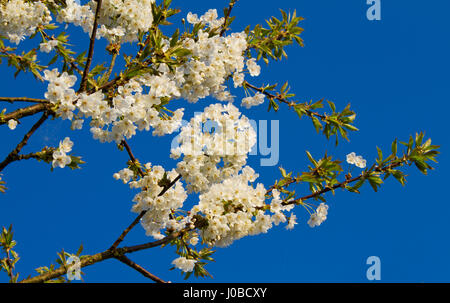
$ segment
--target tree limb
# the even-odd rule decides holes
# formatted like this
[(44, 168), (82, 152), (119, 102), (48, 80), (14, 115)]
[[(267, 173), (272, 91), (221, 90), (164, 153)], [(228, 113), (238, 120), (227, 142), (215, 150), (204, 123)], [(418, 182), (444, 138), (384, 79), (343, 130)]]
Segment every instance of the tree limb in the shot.
[(44, 113), (40, 119), (36, 122), (22, 140), (16, 147), (6, 158), (3, 162), (0, 163), (0, 172), (8, 165), (12, 162), (18, 160), (19, 158), (19, 154), (21, 150), (27, 143), (30, 138), (39, 127), (46, 121), (48, 117), (48, 113), (44, 111)]
[[(83, 256), (80, 261), (80, 268), (86, 267), (105, 260), (113, 258), (117, 258), (125, 254), (160, 246), (168, 243), (174, 239), (178, 237), (183, 235), (187, 231), (191, 229), (189, 228), (173, 233), (160, 240), (140, 245), (133, 246), (120, 248), (109, 249), (103, 252), (98, 253), (94, 255), (88, 256)], [(59, 277), (67, 273), (69, 266), (62, 266), (57, 269), (53, 271), (49, 272), (30, 278), (21, 281), (20, 283), (42, 283)]]
[(144, 276), (158, 283), (168, 283), (163, 280), (149, 272), (141, 266), (128, 258), (124, 255), (120, 256), (115, 258), (125, 264), (134, 269), (140, 273)]
[(46, 111), (50, 110), (51, 103), (39, 103), (34, 105), (33, 105), (23, 108), (21, 108), (17, 110), (10, 113), (6, 114), (1, 117), (0, 118), (0, 125), (6, 124), (10, 119), (13, 119), (18, 120), (24, 117), (30, 116), (40, 112)]
[(48, 100), (43, 99), (39, 99), (24, 97), (0, 97), (0, 102), (7, 102), (11, 103), (16, 102), (22, 102), (41, 103), (45, 103), (45, 104), (49, 103)]
[(82, 92), (86, 90), (87, 80), (93, 56), (95, 42), (98, 25), (98, 20), (102, 3), (102, 0), (97, 0), (97, 6), (95, 15), (94, 20), (92, 33), (90, 38), (90, 42), (89, 46), (88, 55), (81, 82), (79, 92)]

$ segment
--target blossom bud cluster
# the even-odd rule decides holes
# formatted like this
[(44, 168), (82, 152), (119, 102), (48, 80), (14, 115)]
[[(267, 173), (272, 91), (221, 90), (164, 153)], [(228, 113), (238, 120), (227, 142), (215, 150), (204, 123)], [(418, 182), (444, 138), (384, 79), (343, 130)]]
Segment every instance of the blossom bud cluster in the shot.
[(142, 190), (132, 199), (135, 203), (132, 208), (132, 212), (140, 213), (143, 211), (147, 211), (141, 221), (142, 225), (146, 231), (146, 234), (160, 240), (163, 236), (160, 231), (168, 227), (174, 230), (182, 230), (189, 221), (178, 221), (172, 216), (172, 212), (176, 211), (183, 207), (183, 203), (188, 198), (181, 182), (179, 181), (160, 197), (159, 195), (164, 188), (158, 184), (165, 176), (172, 181), (177, 177), (178, 173), (174, 170), (166, 172), (161, 166), (153, 166), (149, 163), (145, 165), (147, 172), (144, 177), (134, 181), (130, 181), (134, 174), (130, 169), (126, 168), (117, 173), (112, 176), (116, 179), (121, 180), (125, 183), (129, 183), (130, 188), (134, 188)]
[(49, 24), (52, 19), (49, 9), (40, 1), (8, 0), (5, 4), (0, 3), (0, 35), (6, 36), (12, 43), (19, 44), (27, 36), (32, 35), (40, 24), (45, 25)]
[[(187, 188), (189, 192), (202, 192), (208, 189), (212, 184), (217, 183), (239, 172), (246, 163), (247, 155), (251, 150), (256, 141), (256, 133), (252, 127), (247, 117), (241, 115), (238, 109), (233, 104), (229, 103), (227, 105), (217, 104), (213, 104), (205, 108), (204, 112), (195, 116), (191, 119), (190, 123), (183, 127), (178, 138), (180, 145), (171, 150), (171, 157), (177, 159), (183, 154), (183, 160), (177, 164), (177, 171), (181, 174), (188, 184)], [(209, 125), (210, 129), (205, 128)]]

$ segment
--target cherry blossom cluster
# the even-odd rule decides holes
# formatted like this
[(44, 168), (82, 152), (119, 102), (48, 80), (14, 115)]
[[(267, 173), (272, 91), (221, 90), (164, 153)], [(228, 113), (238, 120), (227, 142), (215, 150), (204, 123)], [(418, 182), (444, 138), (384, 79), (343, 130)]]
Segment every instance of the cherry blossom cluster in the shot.
[[(169, 73), (168, 76), (175, 81), (180, 90), (180, 97), (194, 103), (201, 99), (211, 96), (220, 101), (233, 101), (233, 96), (226, 90), (225, 81), (232, 75), (235, 87), (241, 86), (244, 80), (244, 69), (247, 63), (251, 76), (258, 76), (260, 72), (260, 68), (254, 59), (245, 60), (243, 54), (247, 47), (247, 36), (245, 32), (233, 33), (224, 37), (217, 35), (210, 36), (209, 32), (200, 29), (195, 39), (189, 38), (183, 39), (182, 43), (185, 48), (191, 51), (190, 60), (182, 66), (177, 68), (173, 73)], [(194, 24), (201, 23), (212, 28), (220, 27), (224, 23), (224, 18), (217, 19), (217, 10), (211, 9), (199, 18), (191, 13), (188, 14), (187, 19), (189, 23)]]
[(72, 23), (77, 26), (81, 26), (85, 32), (90, 33), (92, 32), (94, 20), (95, 15), (91, 8), (90, 4), (84, 5), (80, 5), (79, 1), (71, 0), (66, 0), (66, 7), (60, 10), (57, 16), (57, 21), (61, 23)]
[[(98, 20), (100, 27), (98, 31), (99, 37), (104, 37), (111, 42), (133, 42), (138, 40), (138, 33), (148, 31), (153, 22), (152, 6), (153, 0), (104, 0), (101, 7)], [(92, 30), (94, 19), (94, 13), (97, 7), (97, 2), (92, 0), (85, 5), (81, 5), (73, 0), (68, 0), (66, 8), (62, 9), (58, 16), (58, 21), (63, 22), (72, 23), (78, 26), (82, 26), (83, 30), (89, 34)]]
[(72, 158), (66, 154), (71, 152), (73, 147), (73, 143), (68, 136), (64, 140), (59, 143), (59, 147), (54, 151), (52, 157), (53, 157), (52, 166), (53, 168), (58, 167), (63, 168), (67, 165), (68, 165), (72, 162)]
[(208, 191), (200, 195), (198, 205), (194, 206), (190, 212), (194, 215), (201, 212), (208, 221), (208, 225), (206, 229), (202, 230), (202, 238), (205, 243), (220, 247), (224, 247), (229, 245), (236, 240), (249, 235), (255, 235), (263, 232), (267, 232), (272, 226), (272, 221), (269, 215), (264, 214), (264, 210), (258, 210), (264, 207), (265, 196), (266, 190), (261, 182), (255, 188), (248, 183), (256, 180), (257, 176), (250, 167), (246, 167), (241, 174), (226, 179), (219, 183), (212, 185)]
[[(208, 220), (208, 225), (201, 233), (204, 242), (213, 246), (224, 247), (245, 236), (265, 233), (274, 226), (287, 221), (286, 216), (283, 212), (291, 211), (294, 206), (290, 205), (283, 205), (280, 197), (280, 193), (276, 190), (273, 191), (273, 198), (269, 207), (271, 214), (266, 213), (265, 196), (267, 192), (263, 184), (259, 183), (254, 188), (251, 184), (256, 180), (258, 176), (251, 167), (247, 166), (242, 169), (241, 174), (230, 177), (217, 184), (212, 185), (208, 191), (200, 195), (198, 205), (194, 206), (191, 211), (191, 216), (200, 213)], [(296, 217), (292, 213), (287, 228), (291, 229), (296, 223)]]
[(225, 20), (224, 18), (217, 19), (218, 17), (217, 10), (215, 9), (209, 9), (204, 15), (199, 18), (197, 14), (192, 14), (190, 11), (187, 16), (187, 21), (191, 24), (195, 24), (193, 25), (200, 23), (207, 25), (211, 28), (217, 28), (223, 25), (223, 24)]
[(43, 2), (39, 1), (9, 0), (2, 4), (0, 2), (0, 35), (6, 36), (13, 43), (18, 44), (28, 36), (32, 35), (35, 31), (38, 25), (42, 24), (43, 25), (49, 24), (52, 19), (50, 12)]
[(178, 221), (174, 218), (173, 213), (183, 207), (183, 203), (188, 198), (181, 182), (176, 182), (163, 196), (158, 196), (164, 188), (158, 184), (166, 176), (169, 180), (174, 180), (178, 175), (175, 170), (169, 171), (165, 171), (163, 167), (159, 166), (153, 166), (149, 163), (145, 164), (146, 174), (142, 178), (130, 182), (134, 174), (128, 167), (113, 175), (114, 179), (121, 180), (125, 183), (129, 183), (129, 187), (142, 190), (132, 199), (135, 203), (132, 208), (132, 212), (140, 213), (143, 211), (147, 211), (141, 221), (142, 225), (146, 231), (146, 234), (160, 240), (163, 236), (160, 231), (167, 228), (174, 230), (180, 230), (190, 223), (186, 220)]
[(74, 86), (77, 80), (76, 76), (70, 75), (66, 72), (60, 74), (57, 68), (50, 70), (44, 70), (44, 80), (49, 82), (47, 89), (47, 91), (44, 95), (46, 99), (57, 107), (56, 112), (57, 116), (59, 116), (63, 119), (67, 119), (72, 120), (73, 116), (73, 112), (76, 108), (74, 104), (77, 97), (76, 93), (72, 87)]
[[(118, 95), (113, 98), (111, 106), (100, 91), (92, 94), (82, 93), (78, 95), (72, 88), (77, 80), (76, 76), (65, 73), (59, 74), (58, 69), (44, 70), (44, 79), (49, 82), (45, 98), (56, 105), (56, 114), (63, 119), (73, 120), (72, 129), (81, 129), (83, 124), (83, 118), (91, 118), (91, 131), (94, 137), (102, 142), (110, 142), (114, 141), (118, 143), (125, 137), (130, 138), (136, 134), (136, 129), (143, 130), (148, 130), (153, 127), (153, 134), (159, 136), (173, 132), (180, 127), (184, 108), (178, 109), (171, 116), (161, 116), (158, 110), (153, 107), (160, 104), (162, 97), (172, 96), (174, 85), (172, 89), (168, 88), (171, 84), (160, 77), (154, 78), (150, 76), (144, 77), (138, 81), (132, 80), (118, 88)], [(148, 94), (143, 92), (143, 85), (152, 86)], [(73, 113), (78, 110), (77, 115)]]
[(328, 205), (321, 203), (317, 208), (316, 210), (311, 216), (308, 222), (308, 225), (311, 227), (319, 226), (320, 225), (327, 219), (328, 211)]
[(210, 188), (212, 184), (217, 183), (233, 175), (237, 174), (246, 163), (247, 155), (251, 150), (256, 141), (256, 134), (247, 117), (241, 115), (238, 109), (233, 104), (229, 103), (225, 105), (219, 104), (213, 104), (205, 108), (204, 112), (193, 117), (189, 123), (181, 129), (178, 139), (180, 145), (171, 150), (171, 158), (178, 159), (183, 154), (183, 160), (177, 164), (177, 171), (181, 174), (188, 184), (187, 188), (189, 192), (202, 192)]
[(367, 161), (361, 156), (355, 156), (357, 155), (353, 152), (346, 156), (346, 159), (347, 163), (352, 164), (362, 169), (366, 167)]
[[(173, 112), (172, 116), (162, 114), (154, 107), (161, 103), (161, 98), (172, 96), (170, 90), (171, 83), (160, 77), (153, 77), (148, 75), (136, 80), (132, 80), (123, 86), (118, 88), (118, 95), (113, 98), (111, 107), (108, 103), (101, 92), (89, 95), (85, 93), (80, 94), (77, 105), (84, 116), (92, 118), (91, 125), (91, 131), (96, 139), (98, 139), (102, 142), (120, 142), (124, 137), (128, 139), (135, 135), (137, 129), (149, 131), (152, 126), (154, 135), (160, 136), (172, 133), (180, 127), (183, 116), (184, 109), (180, 108)], [(149, 93), (144, 92), (145, 86), (150, 86)]]

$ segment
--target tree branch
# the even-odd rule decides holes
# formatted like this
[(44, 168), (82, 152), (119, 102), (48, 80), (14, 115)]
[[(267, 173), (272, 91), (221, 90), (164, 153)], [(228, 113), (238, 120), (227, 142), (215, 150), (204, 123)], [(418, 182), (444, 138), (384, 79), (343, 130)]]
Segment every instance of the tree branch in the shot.
[(227, 30), (228, 29), (227, 24), (229, 18), (231, 14), (231, 12), (234, 6), (238, 0), (230, 0), (228, 8), (226, 11), (225, 19), (221, 29), (220, 36), (223, 36)]
[(43, 99), (39, 99), (23, 97), (0, 97), (0, 102), (7, 102), (11, 103), (16, 102), (22, 102), (41, 103), (45, 103), (45, 104), (49, 103), (48, 100)]
[[(244, 88), (246, 86), (265, 95), (270, 99), (275, 99), (290, 106), (294, 106), (296, 104), (293, 102), (291, 102), (285, 99), (280, 97), (279, 95), (275, 95), (268, 92), (262, 88), (257, 87), (249, 83), (245, 80), (243, 84)], [(325, 119), (326, 121), (326, 116), (309, 110), (306, 110), (307, 114), (311, 116), (315, 116), (319, 118), (324, 121)]]
[(124, 255), (116, 257), (117, 261), (118, 260), (134, 269), (140, 273), (144, 276), (158, 283), (168, 283), (163, 280), (149, 272), (141, 266), (128, 258)]
[[(186, 232), (190, 230), (189, 228), (173, 233), (160, 240), (140, 245), (133, 246), (120, 248), (109, 249), (103, 252), (98, 253), (94, 255), (88, 256), (82, 256), (80, 262), (80, 268), (86, 267), (105, 260), (113, 258), (117, 258), (125, 254), (160, 246), (168, 243), (174, 239), (181, 236)], [(42, 274), (35, 277), (29, 278), (21, 281), (20, 283), (42, 283), (59, 277), (67, 273), (68, 266), (62, 266), (57, 269), (53, 271)]]
[(139, 161), (136, 159), (129, 145), (124, 138), (121, 142), (121, 144), (126, 150), (128, 154), (131, 161), (135, 164), (138, 169), (138, 171), (141, 177), (144, 177), (145, 174), (144, 173), (140, 167), (138, 165)]
[(95, 42), (98, 25), (98, 20), (102, 3), (102, 0), (97, 0), (97, 6), (95, 15), (94, 20), (92, 33), (90, 38), (90, 42), (89, 46), (88, 55), (81, 82), (79, 92), (82, 92), (86, 90), (87, 80), (93, 56)]
[[(344, 181), (334, 185), (333, 186), (324, 188), (321, 190), (305, 196), (288, 201), (284, 202), (283, 205), (287, 205), (296, 204), (309, 199), (315, 198), (330, 191), (340, 188), (340, 187), (344, 187), (348, 184), (361, 180), (362, 178), (366, 176), (366, 175), (365, 171), (359, 175), (353, 178), (348, 179)], [(392, 163), (384, 167), (376, 167), (375, 166), (374, 171), (382, 173), (386, 172), (389, 169), (395, 168), (401, 166), (408, 161), (406, 158), (402, 158), (396, 163)]]
[(18, 160), (19, 158), (19, 154), (21, 150), (27, 143), (30, 138), (39, 127), (46, 121), (48, 117), (48, 113), (44, 111), (44, 113), (40, 119), (36, 122), (22, 140), (16, 147), (6, 158), (3, 162), (0, 163), (0, 172), (8, 165), (12, 162)]
[(6, 124), (10, 119), (13, 119), (18, 120), (24, 117), (30, 116), (40, 112), (46, 111), (50, 110), (51, 103), (40, 103), (38, 104), (33, 105), (23, 108), (21, 108), (17, 110), (10, 113), (6, 114), (1, 117), (0, 118), (0, 125)]

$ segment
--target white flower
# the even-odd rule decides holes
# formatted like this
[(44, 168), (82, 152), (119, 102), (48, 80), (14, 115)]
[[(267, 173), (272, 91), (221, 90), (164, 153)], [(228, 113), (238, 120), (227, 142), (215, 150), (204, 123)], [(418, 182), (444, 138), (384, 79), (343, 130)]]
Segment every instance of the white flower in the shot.
[(257, 106), (264, 103), (265, 95), (258, 92), (252, 97), (247, 97), (243, 99), (241, 105), (247, 108), (248, 109), (254, 106)]
[(130, 180), (134, 175), (133, 171), (128, 168), (125, 168), (123, 169), (117, 173), (116, 173), (112, 176), (117, 180), (121, 179), (120, 180), (125, 184), (129, 182)]
[(251, 76), (255, 77), (260, 75), (261, 67), (256, 63), (256, 59), (254, 58), (247, 60), (246, 65), (247, 63), (247, 67)]
[(63, 153), (68, 153), (72, 151), (73, 146), (73, 142), (71, 141), (69, 137), (67, 137), (61, 142), (60, 142), (59, 146), (59, 150), (65, 152)]
[(296, 220), (297, 218), (295, 214), (291, 214), (290, 218), (289, 219), (288, 226), (287, 224), (286, 229), (290, 230), (291, 228), (292, 230), (297, 223)]
[(189, 243), (194, 246), (198, 244), (199, 240), (199, 238), (195, 236), (193, 237), (189, 240)]
[(8, 120), (8, 127), (12, 130), (16, 129), (16, 127), (18, 123), (15, 119), (12, 119)]
[(347, 163), (351, 164), (355, 164), (356, 156), (357, 155), (353, 152), (349, 154), (346, 157), (346, 159)]
[(40, 44), (40, 51), (42, 52), (49, 53), (51, 51), (58, 45), (59, 41), (57, 40), (49, 40), (48, 42), (44, 42)]
[(82, 119), (77, 119), (73, 121), (71, 127), (72, 130), (81, 130), (83, 126), (84, 120)]
[(191, 24), (196, 24), (200, 22), (200, 21), (197, 14), (192, 14), (190, 11), (187, 15), (187, 22)]
[(350, 164), (352, 164), (362, 169), (366, 167), (367, 161), (360, 156), (355, 156), (357, 155), (353, 152), (349, 154), (348, 154), (346, 158), (346, 161)]
[(172, 264), (177, 268), (183, 271), (184, 272), (192, 272), (197, 261), (196, 260), (188, 259), (184, 257), (180, 257), (174, 260), (173, 260)]
[(67, 153), (71, 152), (71, 151), (73, 147), (73, 143), (68, 136), (62, 141), (60, 141), (59, 146), (53, 153), (53, 157), (52, 166), (53, 168), (58, 167), (63, 168), (67, 165), (69, 165), (72, 161), (71, 157), (66, 154)]
[(57, 150), (54, 152), (53, 153), (53, 158), (52, 167), (54, 168), (58, 166), (58, 167), (63, 168), (71, 163), (71, 157), (66, 155), (63, 151)]
[(327, 219), (328, 209), (328, 205), (326, 205), (323, 203), (321, 203), (317, 208), (315, 213), (312, 214), (309, 221), (308, 220), (308, 225), (311, 227), (319, 226), (320, 225)]
[(354, 164), (358, 167), (364, 169), (366, 166), (366, 160), (364, 159), (360, 156), (358, 156), (357, 158), (356, 156), (355, 162)]

